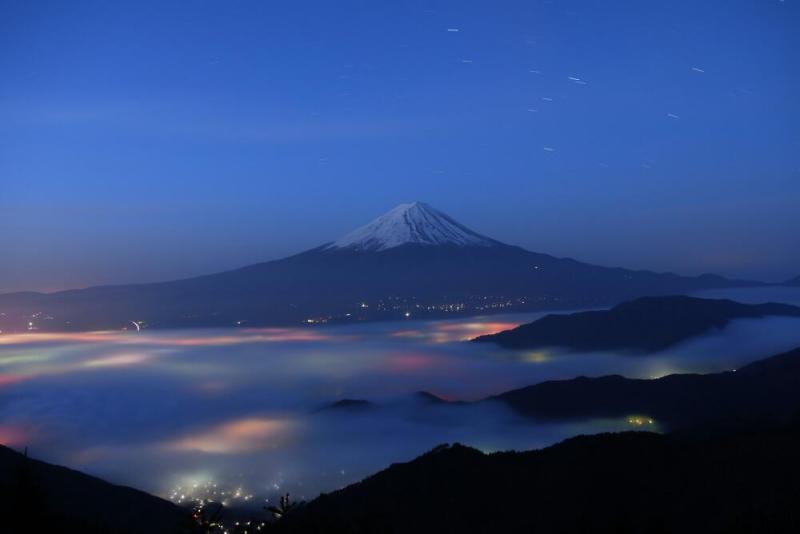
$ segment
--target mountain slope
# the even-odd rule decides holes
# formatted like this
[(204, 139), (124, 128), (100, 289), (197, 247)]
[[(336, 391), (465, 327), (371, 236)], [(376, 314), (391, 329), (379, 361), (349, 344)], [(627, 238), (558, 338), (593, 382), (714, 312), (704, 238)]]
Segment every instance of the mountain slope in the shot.
[(528, 349), (556, 346), (579, 350), (618, 350), (659, 351), (686, 339), (726, 326), (733, 319), (754, 318), (769, 316), (789, 316), (800, 317), (800, 307), (775, 303), (752, 305), (726, 300), (701, 299), (682, 296), (647, 297), (620, 304), (609, 310), (582, 312), (565, 315), (549, 315), (531, 323), (525, 324), (511, 330), (475, 338), (475, 342), (493, 342), (507, 348)]
[(615, 375), (596, 378), (581, 377), (569, 380), (549, 381), (500, 394), (486, 400), (503, 402), (519, 413), (532, 418), (571, 418), (620, 417), (633, 414), (644, 414), (671, 428), (695, 428), (713, 422), (724, 426), (757, 425), (763, 422), (784, 423), (800, 411), (800, 348), (788, 352), (749, 364), (735, 371), (702, 375), (670, 375), (654, 380), (630, 379)]
[(180, 508), (167, 501), (128, 487), (118, 486), (73, 470), (31, 459), (0, 445), (0, 501), (5, 505), (2, 532), (102, 532), (129, 533), (169, 533), (192, 532), (193, 523), (188, 511)]
[(0, 329), (13, 332), (30, 328), (46, 330), (76, 330), (132, 327), (131, 320), (148, 327), (287, 325), (309, 321), (399, 319), (408, 312), (414, 317), (434, 317), (452, 313), (473, 314), (493, 312), (604, 306), (637, 296), (681, 293), (703, 289), (748, 284), (711, 275), (692, 277), (600, 267), (532, 252), (483, 237), (428, 206), (418, 203), (403, 205), (342, 239), (290, 257), (207, 276), (162, 283), (95, 287), (49, 294), (23, 293), (0, 295)]
[(293, 512), (275, 526), (276, 532), (291, 533), (502, 533), (576, 534), (581, 533), (679, 533), (716, 534), (800, 531), (796, 505), (800, 495), (800, 462), (796, 453), (800, 443), (800, 433), (796, 426), (784, 429), (703, 439), (686, 439), (641, 432), (581, 436), (538, 451), (485, 454), (463, 445), (441, 446), (412, 461), (394, 465), (358, 483), (319, 498)]

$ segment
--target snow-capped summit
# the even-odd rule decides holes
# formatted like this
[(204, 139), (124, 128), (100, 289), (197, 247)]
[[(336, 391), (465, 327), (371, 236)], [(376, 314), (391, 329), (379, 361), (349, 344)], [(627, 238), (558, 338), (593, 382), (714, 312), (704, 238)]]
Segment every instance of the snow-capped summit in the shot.
[(327, 246), (328, 249), (350, 249), (376, 251), (381, 251), (408, 244), (429, 245), (447, 245), (465, 247), (477, 246), (481, 247), (496, 246), (498, 242), (472, 231), (445, 214), (422, 202), (414, 202), (401, 204), (368, 224), (353, 231)]

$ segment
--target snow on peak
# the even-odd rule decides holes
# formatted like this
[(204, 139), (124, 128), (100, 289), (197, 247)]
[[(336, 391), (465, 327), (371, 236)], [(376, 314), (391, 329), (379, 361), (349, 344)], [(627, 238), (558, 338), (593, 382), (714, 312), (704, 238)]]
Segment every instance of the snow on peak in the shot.
[(488, 246), (497, 245), (496, 241), (476, 233), (457, 222), (447, 215), (422, 202), (414, 202), (401, 204), (368, 224), (353, 231), (327, 246), (328, 249), (350, 249), (380, 251), (407, 244), (432, 245), (479, 246)]

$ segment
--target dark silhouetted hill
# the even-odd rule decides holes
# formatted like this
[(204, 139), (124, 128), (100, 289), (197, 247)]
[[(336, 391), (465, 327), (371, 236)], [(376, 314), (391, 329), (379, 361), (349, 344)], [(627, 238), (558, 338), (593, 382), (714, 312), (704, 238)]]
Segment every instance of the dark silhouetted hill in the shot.
[(376, 407), (374, 406), (376, 405), (369, 401), (361, 399), (341, 399), (321, 407), (316, 411), (361, 411)]
[(0, 446), (0, 501), (3, 511), (0, 532), (8, 533), (71, 532), (106, 533), (169, 533), (194, 532), (189, 512), (167, 501), (128, 487), (118, 486), (73, 470), (31, 459), (6, 447)]
[(800, 434), (796, 425), (789, 428), (721, 436), (708, 439), (692, 439), (637, 432), (577, 437), (539, 451), (486, 454), (462, 445), (442, 446), (408, 463), (395, 464), (361, 482), (317, 499), (288, 516), (275, 530), (290, 533), (434, 533), (438, 534), (497, 533), (573, 534), (582, 533), (635, 534), (673, 533), (688, 534), (785, 533), (800, 532), (800, 514), (796, 511), (800, 496)]
[(791, 316), (800, 317), (800, 308), (786, 304), (772, 303), (752, 305), (726, 300), (703, 299), (684, 296), (643, 297), (620, 304), (609, 310), (581, 312), (562, 315), (550, 315), (508, 331), (476, 338), (475, 342), (493, 342), (507, 348), (522, 349), (531, 349), (555, 346), (587, 351), (616, 350), (659, 351), (684, 340), (725, 327), (731, 320), (769, 316)]
[(744, 366), (736, 371), (702, 375), (678, 374), (652, 380), (630, 379), (615, 375), (596, 378), (581, 377), (569, 380), (545, 382), (500, 394), (490, 399), (505, 403), (521, 414), (536, 418), (570, 418), (615, 417), (638, 414), (649, 416), (671, 428), (701, 430), (704, 426), (725, 427), (757, 427), (762, 423), (783, 424), (800, 410), (800, 348)]

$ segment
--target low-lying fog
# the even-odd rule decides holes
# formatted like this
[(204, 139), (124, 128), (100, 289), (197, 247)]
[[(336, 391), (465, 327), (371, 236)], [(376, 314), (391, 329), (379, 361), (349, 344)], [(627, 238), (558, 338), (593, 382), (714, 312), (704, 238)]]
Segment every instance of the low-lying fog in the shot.
[[(232, 329), (64, 334), (0, 335), (0, 442), (18, 448), (28, 445), (31, 455), (164, 496), (184, 499), (211, 492), (234, 491), (221, 497), (243, 504), (285, 491), (306, 499), (343, 486), (398, 461), (407, 461), (440, 443), (458, 441), (487, 451), (537, 448), (576, 434), (626, 428), (625, 419), (541, 424), (523, 420), (498, 405), (456, 407), (432, 406), (413, 394), (423, 389), (449, 399), (472, 400), (545, 380), (617, 373), (632, 377), (656, 377), (678, 372), (713, 372), (732, 368), (800, 345), (800, 319), (776, 318), (737, 321), (724, 330), (650, 356), (621, 356), (605, 353), (565, 353), (555, 350), (512, 352), (485, 345), (466, 344), (463, 339), (508, 328), (542, 315), (525, 314), (447, 320), (275, 329)], [(728, 297), (747, 302), (777, 301), (800, 304), (800, 287), (708, 292), (702, 296)], [(358, 411), (317, 409), (343, 398), (368, 399), (379, 404), (378, 409)]]

